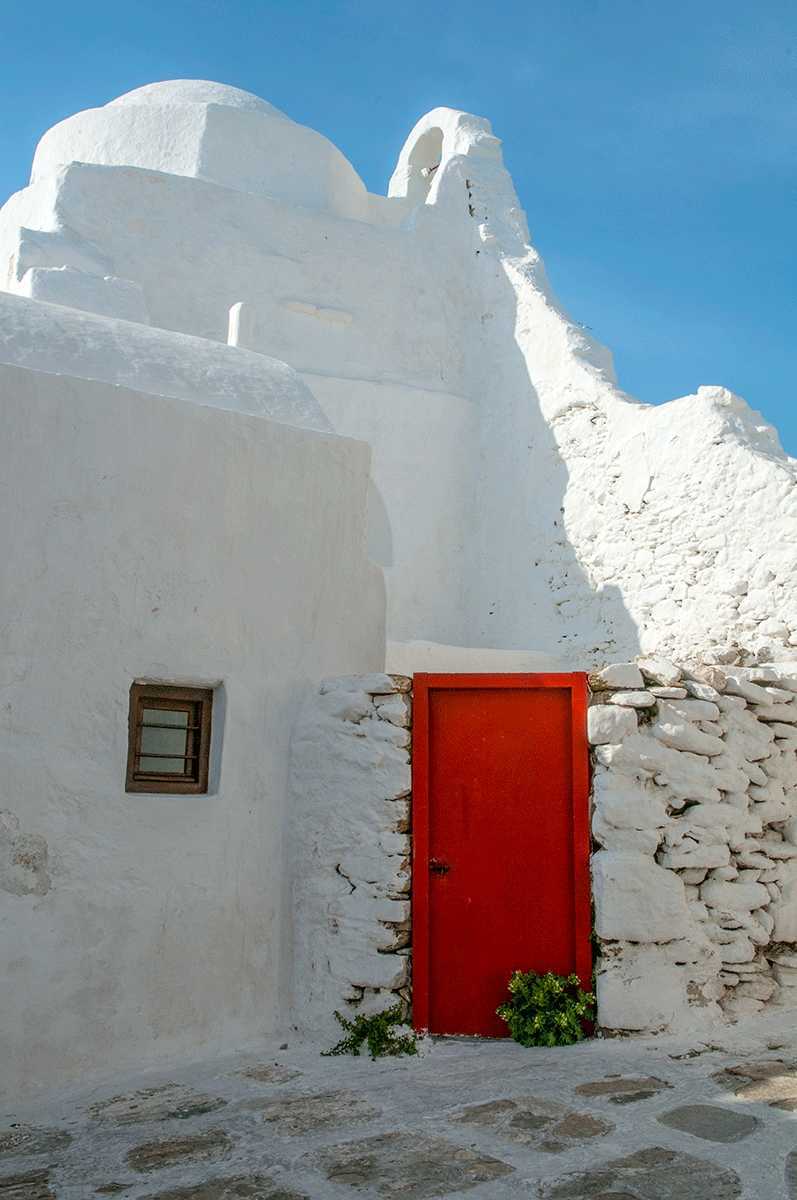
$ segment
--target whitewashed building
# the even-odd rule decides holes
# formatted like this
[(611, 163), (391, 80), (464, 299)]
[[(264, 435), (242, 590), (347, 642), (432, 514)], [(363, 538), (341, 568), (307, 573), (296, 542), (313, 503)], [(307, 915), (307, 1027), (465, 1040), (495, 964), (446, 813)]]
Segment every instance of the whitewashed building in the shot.
[[(317, 1025), (334, 1004), (409, 998), (409, 685), (381, 671), (595, 671), (645, 658), (596, 680), (589, 727), (597, 758), (593, 824), (601, 1018), (612, 1029), (651, 1029), (761, 1010), (797, 981), (797, 766), (797, 613), (795, 465), (761, 417), (720, 386), (653, 408), (619, 391), (609, 355), (555, 301), (488, 121), (444, 108), (428, 113), (408, 135), (385, 196), (370, 194), (338, 148), (253, 95), (212, 82), (154, 83), (55, 125), (37, 145), (30, 183), (0, 210), (0, 387), (4, 416), (2, 760), (6, 792), (0, 829), (0, 938), (4, 967), (3, 1054), (13, 1085), (273, 1034), (298, 1016)], [(342, 876), (338, 842), (355, 856)]]

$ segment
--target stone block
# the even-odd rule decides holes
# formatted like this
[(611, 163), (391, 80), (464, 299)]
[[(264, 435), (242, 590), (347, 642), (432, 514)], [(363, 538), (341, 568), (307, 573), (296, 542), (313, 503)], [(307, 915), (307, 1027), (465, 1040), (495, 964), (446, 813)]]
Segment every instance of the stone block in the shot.
[(656, 946), (626, 947), (621, 957), (609, 961), (598, 971), (596, 983), (598, 1023), (604, 1028), (621, 1031), (653, 1031), (666, 1029), (682, 1016), (686, 1007), (685, 976), (681, 967), (668, 962)]
[(609, 688), (642, 688), (644, 684), (643, 676), (636, 664), (629, 662), (609, 665), (598, 673), (597, 678), (605, 686)]
[(403, 696), (398, 694), (385, 698), (376, 698), (376, 708), (380, 718), (402, 728), (406, 728), (410, 722), (409, 706)]
[(658, 719), (651, 727), (651, 733), (664, 744), (673, 749), (709, 757), (722, 754), (726, 749), (724, 740), (702, 732), (684, 718), (667, 702), (661, 702)]
[(676, 875), (660, 867), (647, 856), (631, 852), (602, 850), (593, 856), (592, 865), (596, 933), (603, 940), (650, 943), (665, 942), (685, 936), (690, 929), (690, 920), (683, 883)]
[(593, 745), (618, 744), (626, 737), (636, 732), (638, 727), (636, 714), (632, 709), (606, 705), (593, 705), (588, 710), (588, 741)]
[(744, 996), (763, 1001), (768, 1001), (774, 996), (778, 986), (774, 979), (761, 973), (739, 984), (736, 992), (736, 996)]
[(704, 883), (701, 887), (701, 900), (711, 907), (728, 910), (734, 912), (749, 912), (769, 903), (770, 898), (766, 887), (758, 883), (743, 883), (732, 881), (712, 880)]
[(652, 857), (657, 851), (660, 840), (660, 831), (653, 829), (618, 829), (606, 822), (597, 808), (592, 817), (592, 835), (604, 849), (634, 852)]
[(654, 684), (666, 686), (673, 686), (679, 683), (682, 677), (682, 670), (668, 659), (653, 657), (648, 657), (638, 660), (638, 666), (645, 678)]
[(770, 723), (791, 724), (797, 723), (797, 704), (790, 704), (770, 703), (754, 705), (754, 713), (759, 720)]
[(780, 899), (773, 902), (770, 911), (774, 919), (773, 941), (791, 943), (797, 942), (797, 880), (793, 879), (783, 885)]
[(697, 680), (689, 679), (684, 681), (684, 690), (692, 697), (703, 701), (715, 703), (720, 698), (720, 694), (717, 689), (708, 683)]
[(649, 691), (643, 689), (632, 691), (618, 691), (613, 693), (609, 698), (609, 703), (623, 707), (637, 708), (641, 709), (651, 707), (656, 703), (656, 697)]
[(693, 842), (692, 844), (683, 843), (679, 846), (660, 851), (659, 862), (662, 867), (669, 870), (704, 869), (723, 866), (730, 861), (730, 848), (726, 845)]
[(619, 829), (647, 830), (665, 826), (669, 821), (665, 801), (660, 789), (619, 776), (615, 777), (612, 773), (599, 770), (595, 776), (593, 792), (595, 805), (605, 821)]
[(667, 710), (673, 710), (686, 720), (704, 722), (716, 722), (720, 716), (720, 710), (716, 704), (708, 700), (693, 698), (682, 700), (673, 700), (667, 701)]
[(321, 695), (335, 690), (353, 691), (363, 691), (371, 695), (387, 696), (399, 690), (399, 684), (389, 675), (382, 673), (373, 673), (358, 675), (333, 677), (323, 680), (320, 686)]
[(771, 701), (765, 688), (745, 678), (741, 674), (727, 673), (724, 690), (727, 694), (739, 696), (752, 703), (767, 704)]

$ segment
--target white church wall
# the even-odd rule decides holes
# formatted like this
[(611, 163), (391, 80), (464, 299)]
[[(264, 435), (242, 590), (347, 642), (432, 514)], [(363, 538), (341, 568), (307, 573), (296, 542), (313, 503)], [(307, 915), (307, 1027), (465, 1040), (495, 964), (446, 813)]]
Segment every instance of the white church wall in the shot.
[(291, 120), (273, 106), (239, 89), (186, 80), (136, 89), (101, 108), (85, 110), (57, 124), (42, 137), (37, 147), (32, 170), (32, 183), (73, 162), (115, 166), (122, 160), (126, 166), (202, 179), (242, 191), (272, 195), (299, 206), (326, 209), (344, 217), (359, 219), (368, 212), (367, 192), (357, 173), (337, 148), (322, 135)]
[[(163, 1061), (182, 1052), (232, 1050), (289, 1020), (290, 907), (286, 841), (289, 735), (305, 694), (322, 674), (379, 669), (384, 655), (383, 584), (365, 553), (368, 450), (359, 443), (96, 381), (1, 365), (4, 580), (2, 776), (5, 782), (0, 839), (0, 956), (3, 962), (3, 1086), (13, 1093), (96, 1072)], [(214, 739), (209, 795), (125, 794), (128, 694), (134, 679), (215, 686)]]
[(145, 324), (150, 323), (141, 287), (134, 282), (109, 275), (101, 276), (91, 275), (69, 266), (56, 267), (30, 267), (19, 282), (18, 294), (49, 303), (62, 304), (97, 314)]
[[(56, 192), (47, 178), (16, 195), (0, 216), (0, 231), (5, 261), (13, 261), (12, 291), (31, 266), (61, 267), (67, 236), (75, 247), (93, 247), (100, 258), (94, 272), (132, 280), (141, 286), (153, 325), (227, 342), (229, 309), (241, 301), (247, 307), (246, 333), (240, 344), (288, 361), (296, 367), (346, 377), (379, 379), (461, 394), (471, 378), (473, 343), (469, 261), (457, 252), (463, 231), (429, 208), (410, 230), (338, 219), (333, 213), (308, 209), (270, 197), (221, 188), (208, 181), (129, 168), (74, 163), (59, 172)], [(31, 242), (30, 225), (52, 228), (52, 261), (45, 262), (43, 235)]]
[(257, 354), (186, 335), (0, 292), (0, 363), (116, 384), (143, 392), (264, 417), (294, 426), (329, 432), (329, 424), (312, 392), (286, 363)]
[[(377, 229), (183, 178), (75, 164), (65, 172), (57, 201), (58, 222), (71, 231), (72, 245), (100, 245), (113, 269), (139, 280), (154, 326), (204, 333), (205, 341), (192, 340), (197, 362), (218, 355), (210, 339), (231, 339), (252, 371), (259, 352), (292, 362), (313, 392), (320, 419), (313, 421), (372, 445), (371, 557), (385, 569), (389, 584), (389, 619), (396, 639), (413, 638), (420, 628), (430, 639), (467, 645), (471, 635), (463, 577), (477, 523), (474, 480), (478, 469), (478, 406), (463, 390), (475, 344), (467, 338), (467, 279), (460, 255), (447, 254), (444, 269), (430, 269), (440, 242), (452, 239), (446, 223), (430, 210), (422, 230)], [(154, 355), (143, 332), (129, 331), (137, 373)], [(226, 391), (234, 406), (241, 364)], [(217, 349), (220, 362), (235, 364), (234, 353)], [(27, 237), (20, 252), (18, 270), (25, 268)], [(77, 293), (63, 302), (83, 303)], [(204, 247), (199, 259), (190, 245)]]
[[(490, 400), (490, 413), (483, 418), (484, 474), (481, 509), (493, 504), (495, 515), (483, 520), (482, 581), (488, 588), (476, 601), (481, 634), (495, 605), (489, 583), (509, 559), (510, 543), (496, 535), (500, 511), (520, 510), (522, 526), (529, 530), (533, 565), (558, 610), (551, 622), (544, 594), (531, 603), (536, 584), (519, 570), (504, 579), (502, 634), (518, 645), (531, 612), (549, 650), (555, 647), (575, 667), (645, 651), (747, 664), (797, 656), (797, 498), (795, 461), (784, 454), (774, 430), (740, 398), (720, 387), (699, 387), (697, 394), (657, 406), (638, 403), (617, 389), (609, 353), (563, 312), (552, 293), (538, 255), (529, 242), (508, 174), (468, 159), (470, 203), (478, 219), (490, 272), (485, 274), (485, 302), (493, 314), (481, 358), (495, 386), (480, 389)], [(526, 444), (532, 451), (525, 463), (519, 449)]]
[(368, 504), (369, 557), (384, 568), (388, 592), (388, 623), (396, 639), (412, 639), (419, 628), (428, 629), (430, 638), (466, 644), (470, 635), (466, 597), (461, 586), (463, 564), (472, 553), (472, 531), (477, 519), (473, 479), (477, 470), (478, 416), (474, 403), (463, 397), (390, 383), (360, 382), (307, 373), (303, 375), (331, 426), (366, 441), (372, 447), (372, 479)]
[[(138, 286), (151, 324), (223, 342), (290, 361), (317, 392), (336, 432), (368, 439), (374, 447), (374, 530), (394, 554), (388, 569), (390, 637), (486, 648), (538, 651), (570, 667), (587, 667), (649, 651), (748, 663), (797, 655), (795, 467), (756, 413), (723, 389), (709, 388), (661, 407), (639, 404), (618, 390), (609, 352), (564, 313), (552, 292), (489, 121), (442, 108), (421, 118), (401, 151), (387, 197), (368, 196), (348, 163), (339, 178), (353, 209), (329, 195), (301, 196), (310, 168), (298, 127), (259, 98), (200, 80), (151, 85), (86, 116), (86, 129), (111, 130), (117, 114), (143, 114), (89, 163), (57, 164), (80, 155), (67, 138), (58, 154), (39, 156), (35, 184), (12, 197), (0, 214), (0, 257), (9, 264), (8, 289), (55, 288), (59, 302), (109, 308)], [(175, 132), (200, 116), (205, 131), (212, 117), (224, 123), (219, 172), (168, 159)], [(280, 129), (269, 169), (288, 181), (296, 139), (295, 190), (250, 179), (252, 156), (235, 148), (249, 145), (253, 127)], [(64, 266), (98, 279), (78, 287)], [(423, 408), (429, 408), (429, 436), (423, 445)]]
[(622, 413), (612, 409), (571, 412), (554, 423), (555, 436), (571, 447), (564, 453), (570, 469), (564, 524), (588, 576), (598, 590), (609, 583), (619, 591), (638, 636), (624, 645), (679, 658), (698, 656), (710, 662), (753, 664), (797, 657), (797, 474), (794, 460), (784, 455), (774, 431), (738, 397), (722, 388), (705, 388), (696, 394), (656, 407), (641, 406)]

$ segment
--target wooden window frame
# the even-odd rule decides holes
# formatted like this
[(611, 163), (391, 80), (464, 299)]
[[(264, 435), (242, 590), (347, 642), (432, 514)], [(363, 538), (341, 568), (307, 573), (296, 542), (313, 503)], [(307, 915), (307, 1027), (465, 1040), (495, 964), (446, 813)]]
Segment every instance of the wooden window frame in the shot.
[[(199, 687), (182, 687), (158, 684), (135, 683), (131, 685), (128, 728), (128, 752), (126, 776), (126, 792), (158, 794), (206, 794), (208, 789), (213, 690)], [(136, 765), (142, 756), (140, 750), (141, 713), (145, 707), (166, 710), (187, 710), (192, 713), (193, 720), (189, 717), (188, 729), (192, 736), (188, 747), (195, 764), (192, 774), (177, 775), (141, 771)]]

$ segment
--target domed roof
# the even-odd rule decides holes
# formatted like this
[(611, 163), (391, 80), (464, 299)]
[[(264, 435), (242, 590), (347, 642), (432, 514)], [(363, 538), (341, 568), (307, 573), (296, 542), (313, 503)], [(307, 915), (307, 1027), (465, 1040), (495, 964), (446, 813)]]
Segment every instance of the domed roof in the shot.
[(213, 104), (280, 117), (286, 116), (280, 110), (254, 94), (235, 87), (211, 81), (182, 79), (151, 83), (133, 90), (113, 100), (106, 106), (139, 105), (161, 106), (195, 104)]
[(136, 168), (195, 179), (245, 193), (266, 196), (308, 209), (327, 210), (350, 219), (362, 220), (368, 213), (369, 203), (364, 183), (339, 150), (321, 134), (298, 123), (252, 93), (216, 82), (200, 80), (172, 80), (145, 85), (121, 96), (102, 107), (86, 110), (58, 123), (42, 137), (36, 151), (30, 180), (35, 183), (72, 164)]

